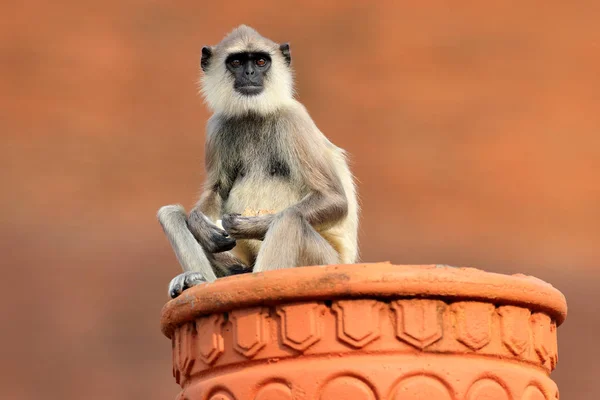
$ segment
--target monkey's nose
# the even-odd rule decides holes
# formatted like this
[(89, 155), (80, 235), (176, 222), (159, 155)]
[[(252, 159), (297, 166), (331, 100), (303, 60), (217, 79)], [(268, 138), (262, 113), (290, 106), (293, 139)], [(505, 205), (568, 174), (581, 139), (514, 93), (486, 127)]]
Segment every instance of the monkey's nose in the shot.
[(248, 77), (250, 75), (254, 75), (255, 71), (255, 70), (251, 64), (252, 63), (249, 63), (245, 65), (245, 73)]

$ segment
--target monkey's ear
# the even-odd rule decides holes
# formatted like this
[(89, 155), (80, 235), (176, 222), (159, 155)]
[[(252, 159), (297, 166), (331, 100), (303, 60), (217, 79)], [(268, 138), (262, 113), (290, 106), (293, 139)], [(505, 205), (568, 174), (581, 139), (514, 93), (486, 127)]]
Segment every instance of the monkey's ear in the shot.
[(202, 71), (206, 71), (213, 53), (212, 48), (208, 46), (204, 46), (202, 49), (201, 54), (201, 59), (200, 63)]
[(288, 66), (291, 64), (291, 56), (290, 47), (289, 43), (285, 43), (280, 45), (280, 50), (285, 59)]

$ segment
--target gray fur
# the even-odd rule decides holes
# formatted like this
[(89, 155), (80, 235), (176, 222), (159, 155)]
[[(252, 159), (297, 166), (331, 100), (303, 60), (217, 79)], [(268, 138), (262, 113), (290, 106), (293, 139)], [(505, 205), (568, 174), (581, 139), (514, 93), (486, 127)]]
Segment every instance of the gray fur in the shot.
[(199, 284), (206, 282), (201, 272), (187, 271), (179, 275), (178, 275), (171, 280), (168, 291), (169, 295), (173, 298), (177, 297), (180, 294), (186, 289)]
[(208, 259), (203, 250), (190, 231), (187, 227), (185, 209), (180, 205), (162, 206), (158, 212), (157, 216), (160, 223), (175, 252), (177, 259), (185, 272), (200, 272), (206, 280), (211, 282), (217, 279)]
[[(293, 80), (288, 58), (289, 48), (266, 39), (250, 28), (242, 26), (230, 34), (218, 45), (210, 48), (203, 59), (203, 93), (214, 113), (208, 122), (205, 155), (206, 179), (202, 196), (188, 217), (180, 206), (167, 206), (159, 211), (159, 219), (185, 272), (173, 280), (169, 293), (174, 297), (190, 286), (234, 273), (257, 272), (308, 265), (357, 262), (358, 203), (353, 178), (347, 165), (345, 152), (334, 145), (320, 132), (303, 106), (293, 98)], [(223, 62), (231, 52), (239, 52), (245, 49), (268, 52), (271, 56), (272, 64), (265, 79), (265, 93), (245, 98), (232, 90), (233, 83)], [(224, 231), (215, 225), (216, 219), (221, 219)], [(189, 271), (200, 272), (201, 279)]]
[(184, 208), (180, 205), (169, 205), (160, 208), (157, 216), (160, 223), (175, 252), (177, 258), (184, 272), (173, 279), (169, 285), (169, 295), (174, 298), (180, 294), (185, 289), (203, 282), (211, 282), (220, 277), (241, 273), (250, 272), (249, 267), (229, 252), (211, 252), (203, 248), (199, 243), (210, 243), (210, 238), (214, 236), (214, 231), (211, 231), (212, 227), (221, 232), (225, 232), (212, 223), (205, 217), (206, 221), (201, 225), (211, 227), (211, 229), (202, 228), (193, 235), (186, 221), (187, 217)]
[(270, 270), (281, 269), (305, 265), (325, 265), (339, 263), (339, 256), (333, 248), (307, 221), (303, 214), (296, 208), (291, 207), (277, 214), (264, 240), (252, 272), (262, 272)]
[(203, 250), (209, 254), (231, 250), (235, 245), (235, 239), (231, 238), (226, 231), (217, 226), (207, 217), (203, 214), (194, 210), (187, 219), (187, 224), (190, 231), (201, 246)]
[(293, 160), (293, 143), (287, 135), (289, 121), (285, 121), (285, 115), (280, 113), (262, 116), (253, 114), (231, 117), (216, 115), (210, 119), (207, 129), (207, 170), (213, 171), (218, 176), (216, 184), (221, 200), (226, 201), (236, 180), (252, 180), (258, 182), (265, 179), (281, 179), (293, 184), (299, 183), (300, 176), (297, 171), (299, 164), (289, 165)]

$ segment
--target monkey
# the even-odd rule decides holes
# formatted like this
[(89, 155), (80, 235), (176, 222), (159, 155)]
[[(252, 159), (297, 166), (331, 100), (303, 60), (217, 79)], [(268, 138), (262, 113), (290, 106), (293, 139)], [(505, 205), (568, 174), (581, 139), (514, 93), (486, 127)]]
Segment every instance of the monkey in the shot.
[(190, 287), (232, 275), (306, 266), (356, 263), (358, 259), (359, 204), (355, 179), (350, 170), (347, 152), (334, 144), (320, 131), (304, 106), (296, 100), (289, 42), (280, 44), (264, 37), (251, 27), (241, 24), (215, 45), (202, 47), (200, 61), (200, 91), (206, 104), (212, 113), (206, 125), (205, 158), (205, 179), (199, 200), (187, 215), (181, 204), (160, 207), (157, 217), (184, 271), (169, 283), (169, 294), (173, 299)]

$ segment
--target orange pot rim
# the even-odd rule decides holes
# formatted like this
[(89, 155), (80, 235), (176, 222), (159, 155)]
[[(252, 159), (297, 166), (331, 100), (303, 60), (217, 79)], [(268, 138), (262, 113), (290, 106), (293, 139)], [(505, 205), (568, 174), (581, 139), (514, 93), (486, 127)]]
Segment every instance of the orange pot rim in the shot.
[(388, 262), (345, 265), (315, 266), (240, 275), (219, 279), (215, 282), (202, 284), (184, 291), (182, 295), (170, 301), (162, 308), (161, 331), (170, 339), (175, 327), (202, 316), (241, 308), (307, 301), (361, 298), (423, 298), (456, 301), (466, 300), (483, 301), (499, 305), (514, 305), (546, 313), (560, 326), (568, 316), (566, 300), (562, 293), (549, 284), (537, 278), (520, 274), (508, 275), (486, 272), (472, 268), (455, 268), (437, 265), (394, 265)]

